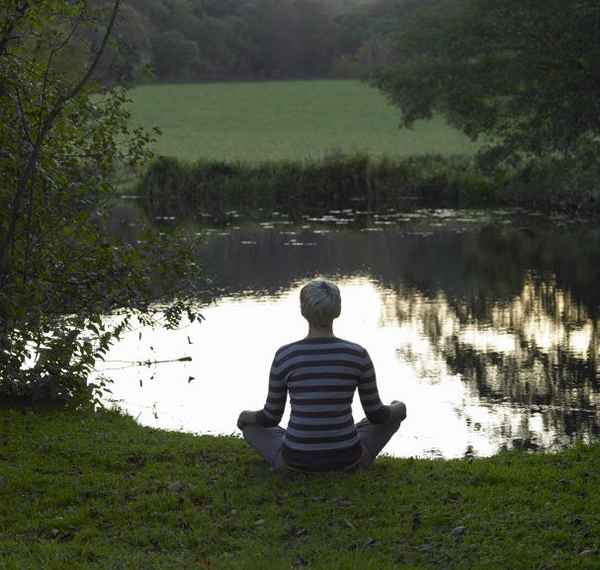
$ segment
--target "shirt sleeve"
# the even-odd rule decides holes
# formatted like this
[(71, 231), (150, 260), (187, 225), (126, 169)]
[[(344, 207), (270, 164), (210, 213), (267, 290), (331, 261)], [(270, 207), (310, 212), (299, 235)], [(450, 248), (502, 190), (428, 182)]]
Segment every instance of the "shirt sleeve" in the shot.
[(278, 425), (283, 415), (285, 408), (287, 396), (287, 385), (285, 381), (285, 377), (276, 353), (270, 370), (268, 394), (264, 408), (257, 413), (256, 418), (257, 424), (264, 427), (274, 427)]
[(358, 384), (358, 390), (361, 403), (364, 411), (369, 421), (375, 424), (382, 424), (387, 422), (390, 417), (390, 408), (382, 403), (379, 395), (374, 367), (371, 359), (367, 351), (363, 349), (364, 351), (362, 369)]

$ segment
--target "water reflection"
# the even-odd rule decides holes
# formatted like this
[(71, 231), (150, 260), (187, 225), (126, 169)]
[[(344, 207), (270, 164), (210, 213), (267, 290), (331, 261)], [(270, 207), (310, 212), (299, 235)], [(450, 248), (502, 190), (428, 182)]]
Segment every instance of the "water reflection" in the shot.
[[(313, 220), (297, 227), (279, 223), (213, 232), (201, 257), (224, 296), (203, 311), (207, 321), (175, 332), (135, 330), (109, 355), (109, 360), (165, 359), (193, 355), (193, 363), (115, 370), (114, 397), (145, 424), (197, 432), (232, 433), (239, 409), (262, 406), (266, 391), (266, 377), (274, 351), (280, 344), (302, 337), (306, 327), (298, 315), (297, 296), (302, 280), (319, 273), (335, 278), (341, 286), (344, 308), (336, 329), (338, 335), (365, 344), (375, 361), (383, 399), (401, 398), (408, 404), (409, 418), (385, 450), (393, 455), (458, 457), (471, 452), (486, 456), (506, 447), (547, 448), (599, 435), (598, 401), (600, 390), (599, 289), (600, 239), (594, 227), (556, 228), (556, 223), (511, 217), (509, 224), (456, 216), (440, 223), (440, 215), (427, 219), (397, 216), (384, 230), (374, 224), (357, 229), (338, 229)], [(356, 419), (363, 417), (357, 406)]]

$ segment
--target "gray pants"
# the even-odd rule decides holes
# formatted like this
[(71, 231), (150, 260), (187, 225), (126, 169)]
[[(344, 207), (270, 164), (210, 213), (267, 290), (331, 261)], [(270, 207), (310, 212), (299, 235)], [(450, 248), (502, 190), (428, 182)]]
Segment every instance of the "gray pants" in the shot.
[[(390, 420), (384, 424), (373, 424), (366, 418), (355, 425), (363, 450), (362, 456), (355, 467), (366, 467), (370, 465), (392, 437), (398, 430), (406, 415), (406, 406), (401, 402), (393, 402), (390, 407), (391, 413)], [(244, 439), (276, 470), (281, 470), (287, 468), (282, 456), (282, 449), (285, 430), (279, 426), (270, 428), (253, 425), (244, 427), (243, 432)]]

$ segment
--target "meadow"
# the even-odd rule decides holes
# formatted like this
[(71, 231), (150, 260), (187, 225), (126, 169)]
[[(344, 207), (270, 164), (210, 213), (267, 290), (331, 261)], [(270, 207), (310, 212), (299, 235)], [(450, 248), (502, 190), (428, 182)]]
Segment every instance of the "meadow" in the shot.
[(472, 154), (478, 147), (464, 135), (447, 125), (441, 117), (417, 123), (413, 129), (399, 129), (400, 112), (388, 102), (380, 92), (364, 83), (350, 80), (308, 80), (300, 81), (242, 82), (193, 84), (166, 84), (141, 86), (131, 90), (133, 123), (147, 127), (160, 127), (162, 134), (154, 149), (157, 154), (191, 161), (199, 159), (222, 161), (265, 161), (319, 159), (326, 155), (364, 153), (374, 157), (386, 156), (393, 158), (427, 154)]
[(380, 458), (368, 471), (314, 475), (272, 473), (260, 457), (238, 439), (156, 431), (137, 425), (134, 420), (114, 413), (32, 413), (3, 410), (0, 419), (0, 568), (10, 570), (82, 568), (97, 569), (199, 569), (248, 570), (309, 568), (328, 570), (448, 569), (452, 570), (529, 569), (595, 569), (599, 568), (600, 498), (600, 447), (578, 447), (556, 454), (504, 453), (492, 458), (443, 461)]

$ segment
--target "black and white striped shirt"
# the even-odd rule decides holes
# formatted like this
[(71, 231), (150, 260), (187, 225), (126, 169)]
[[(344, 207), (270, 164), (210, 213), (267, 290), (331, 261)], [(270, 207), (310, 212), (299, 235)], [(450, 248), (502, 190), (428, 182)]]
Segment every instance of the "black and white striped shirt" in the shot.
[(373, 364), (366, 350), (360, 345), (334, 337), (330, 338), (308, 338), (283, 346), (276, 352), (270, 372), (269, 391), (265, 406), (257, 415), (257, 422), (264, 427), (278, 426), (284, 412), (288, 391), (290, 396), (291, 414), (284, 439), (283, 456), (287, 464), (301, 469), (314, 470), (324, 470), (340, 468), (353, 464), (360, 458), (361, 448), (352, 413), (351, 406), (356, 388), (368, 419), (374, 423), (383, 423), (389, 419), (389, 408), (382, 404), (379, 396)]

